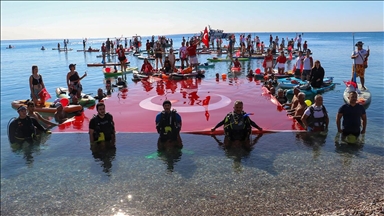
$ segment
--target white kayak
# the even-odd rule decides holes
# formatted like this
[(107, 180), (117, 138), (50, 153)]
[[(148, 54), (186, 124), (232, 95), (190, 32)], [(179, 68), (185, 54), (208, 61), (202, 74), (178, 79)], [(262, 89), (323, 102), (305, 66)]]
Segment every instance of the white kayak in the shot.
[[(367, 109), (369, 105), (371, 102), (371, 94), (367, 86), (365, 90), (363, 90), (361, 84), (358, 84), (358, 88), (357, 92), (358, 94), (357, 103), (364, 106)], [(349, 92), (355, 90), (355, 88), (353, 87), (347, 86), (343, 94), (343, 98), (345, 102), (347, 102), (349, 101), (348, 96), (349, 96)]]

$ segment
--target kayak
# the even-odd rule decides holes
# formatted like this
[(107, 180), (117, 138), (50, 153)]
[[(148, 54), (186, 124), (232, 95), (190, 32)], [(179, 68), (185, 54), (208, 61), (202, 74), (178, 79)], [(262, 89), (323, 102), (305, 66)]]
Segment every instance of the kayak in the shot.
[[(108, 66), (117, 66), (121, 65), (120, 62), (110, 62), (108, 63), (104, 63), (106, 64), (100, 63), (88, 63), (87, 66), (89, 67), (93, 67)], [(129, 65), (130, 63), (131, 62), (127, 62), (126, 65)]]
[[(300, 79), (294, 77), (290, 77), (288, 78), (281, 78), (277, 79), (278, 84), (278, 88), (287, 89), (293, 88), (294, 87), (298, 85), (304, 85), (308, 83), (308, 81), (303, 81)], [(323, 79), (323, 83), (326, 84), (334, 83), (333, 82), (333, 77), (324, 77)]]
[(70, 48), (69, 49), (63, 48), (59, 48), (61, 49), (56, 48), (52, 48), (52, 50), (65, 51), (71, 51), (74, 49)]
[[(370, 91), (366, 86), (366, 90), (363, 90), (361, 84), (358, 84), (358, 90), (356, 90), (356, 91), (358, 94), (357, 103), (363, 106), (367, 109), (369, 105), (371, 102), (371, 95)], [(350, 87), (345, 80), (344, 82), (347, 86), (343, 94), (343, 98), (346, 103), (349, 102), (348, 96), (350, 91), (355, 91), (355, 89), (354, 87)]]
[(198, 68), (211, 68), (215, 67), (215, 64), (211, 63), (203, 63), (199, 65), (198, 64)]
[[(309, 85), (308, 84), (308, 88), (304, 89), (302, 89), (305, 85), (300, 87), (300, 91), (304, 93), (305, 93), (306, 97), (310, 96), (314, 96), (314, 95), (323, 93), (331, 90), (335, 87), (335, 83), (332, 82), (332, 83), (322, 86), (324, 87), (318, 88), (314, 88)], [(294, 93), (293, 89), (288, 89), (286, 93), (288, 95), (293, 95)]]
[(143, 59), (147, 58), (149, 60), (155, 60), (155, 57), (153, 56), (148, 56), (150, 57), (141, 55), (137, 57), (139, 58), (137, 59)]
[(134, 70), (138, 70), (138, 68), (137, 67), (134, 67), (130, 68), (126, 68), (126, 70), (127, 71), (123, 72), (120, 70), (115, 71), (117, 72), (113, 72), (114, 69), (113, 69), (108, 72), (107, 68), (103, 68), (103, 72), (105, 77), (113, 77), (123, 75), (128, 73), (132, 73)]
[(77, 52), (98, 52), (101, 50), (97, 49), (93, 49), (89, 50), (90, 49), (86, 50), (77, 50)]
[[(40, 107), (36, 106), (35, 109), (36, 112), (49, 113), (55, 113), (57, 110), (57, 108), (53, 107), (53, 102), (45, 102), (45, 106), (44, 107)], [(69, 113), (78, 112), (76, 111), (80, 111), (84, 108), (80, 105), (69, 105), (64, 107), (63, 108), (64, 112)], [(27, 107), (27, 102), (30, 100), (16, 100), (11, 103), (11, 104), (14, 109), (16, 109), (21, 106), (23, 106)]]
[(195, 77), (199, 74), (196, 72), (192, 72), (190, 73), (185, 74), (179, 73), (172, 73), (169, 77), (172, 79), (183, 79), (193, 77)]
[[(285, 78), (292, 77), (295, 75), (291, 72), (293, 71), (291, 70), (289, 71), (288, 71), (283, 74), (277, 74), (277, 70), (276, 72), (275, 70), (274, 77), (279, 79), (280, 78)], [(254, 77), (259, 80), (265, 79), (264, 78), (265, 74), (263, 73), (259, 73), (261, 74), (255, 74)]]
[[(208, 58), (207, 60), (211, 62), (225, 62), (232, 61), (232, 59), (228, 58)], [(248, 61), (251, 59), (247, 58), (238, 58), (238, 61)]]
[[(85, 107), (93, 106), (95, 103), (96, 102), (95, 98), (89, 95), (87, 95), (83, 93), (81, 93), (81, 99), (79, 100), (79, 104), (82, 106), (87, 106)], [(56, 88), (56, 96), (59, 98), (66, 98), (70, 99), (69, 92), (68, 93), (68, 88), (61, 87), (57, 87), (59, 88)]]

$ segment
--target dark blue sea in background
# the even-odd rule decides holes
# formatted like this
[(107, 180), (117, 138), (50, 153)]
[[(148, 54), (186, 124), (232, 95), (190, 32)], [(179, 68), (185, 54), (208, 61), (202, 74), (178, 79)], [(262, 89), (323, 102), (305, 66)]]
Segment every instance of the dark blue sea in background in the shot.
[[(59, 42), (63, 48), (63, 39), (51, 40), (15, 40), (1, 41), (1, 215), (205, 215), (222, 214), (231, 210), (231, 214), (252, 213), (255, 208), (263, 215), (296, 210), (309, 210), (316, 201), (318, 208), (341, 206), (364, 201), (382, 196), (384, 180), (383, 101), (384, 92), (383, 87), (384, 32), (354, 33), (354, 42), (363, 41), (365, 49), (370, 48), (369, 67), (366, 71), (366, 85), (372, 93), (372, 102), (367, 111), (368, 124), (363, 146), (358, 147), (348, 146), (336, 147), (334, 141), (337, 130), (335, 121), (338, 108), (343, 104), (344, 80), (350, 80), (352, 62), (350, 56), (354, 48), (352, 33), (304, 33), (303, 40), (308, 40), (308, 48), (312, 50), (314, 60), (320, 60), (327, 76), (334, 76), (334, 82), (339, 83), (333, 91), (324, 93), (324, 104), (327, 108), (330, 119), (329, 132), (325, 138), (307, 137), (294, 133), (284, 133), (266, 134), (259, 138), (252, 151), (248, 153), (240, 151), (224, 151), (212, 137), (182, 134), (184, 148), (180, 154), (157, 154), (157, 134), (121, 133), (117, 134), (117, 149), (100, 157), (94, 156), (90, 150), (87, 133), (55, 133), (46, 138), (42, 144), (17, 148), (10, 145), (7, 138), (7, 123), (18, 114), (11, 106), (12, 100), (29, 98), (30, 91), (28, 81), (32, 65), (38, 65), (48, 91), (54, 96), (56, 87), (65, 86), (69, 63), (75, 63), (80, 75), (87, 71), (88, 75), (82, 82), (84, 93), (96, 93), (97, 88), (104, 88), (105, 80), (100, 67), (86, 67), (87, 63), (101, 62), (100, 53), (75, 52), (82, 49), (82, 39), (71, 39), (68, 47), (74, 51), (64, 52), (53, 50)], [(206, 79), (213, 79), (216, 73), (227, 73), (231, 66), (229, 62), (218, 62), (215, 67), (206, 71)], [(253, 59), (243, 63), (243, 80), (248, 69), (261, 68), (262, 60)], [(88, 38), (87, 47), (99, 48), (106, 38)], [(179, 48), (183, 36), (187, 39), (193, 35), (170, 35), (174, 43), (174, 48)], [(142, 61), (129, 54), (130, 67), (141, 67)], [(294, 38), (297, 33), (272, 33), (273, 37), (286, 38)], [(268, 45), (269, 33), (251, 33), (253, 38), (257, 35)], [(199, 62), (204, 62), (212, 55), (199, 55)], [(128, 88), (137, 85), (128, 78)], [(14, 49), (5, 49), (9, 45), (14, 45)], [(142, 37), (143, 44), (149, 37)], [(110, 61), (118, 61), (113, 56)], [(292, 65), (288, 64), (287, 69), (291, 69)], [(225, 137), (217, 136), (220, 141)], [(39, 50), (44, 45), (45, 51)]]

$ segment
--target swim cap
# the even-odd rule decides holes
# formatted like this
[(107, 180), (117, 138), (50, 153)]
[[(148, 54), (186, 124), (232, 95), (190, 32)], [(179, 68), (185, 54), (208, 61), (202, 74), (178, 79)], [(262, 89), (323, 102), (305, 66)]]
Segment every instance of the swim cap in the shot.
[(19, 106), (17, 109), (18, 112), (22, 110), (26, 110), (26, 107), (24, 106)]
[(165, 100), (163, 103), (163, 106), (166, 104), (172, 105), (170, 101), (169, 100)]

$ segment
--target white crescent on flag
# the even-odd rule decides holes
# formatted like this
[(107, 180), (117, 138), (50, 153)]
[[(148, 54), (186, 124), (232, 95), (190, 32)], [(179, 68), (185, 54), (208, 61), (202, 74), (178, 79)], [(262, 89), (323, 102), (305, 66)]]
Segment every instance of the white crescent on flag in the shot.
[(207, 28), (205, 28), (203, 37), (202, 41), (209, 49), (209, 41), (208, 32)]

